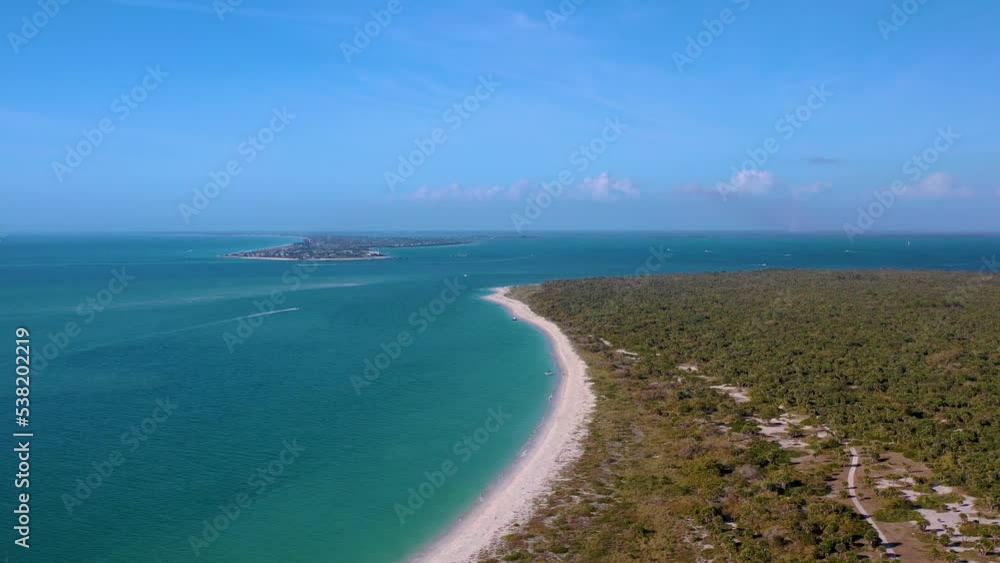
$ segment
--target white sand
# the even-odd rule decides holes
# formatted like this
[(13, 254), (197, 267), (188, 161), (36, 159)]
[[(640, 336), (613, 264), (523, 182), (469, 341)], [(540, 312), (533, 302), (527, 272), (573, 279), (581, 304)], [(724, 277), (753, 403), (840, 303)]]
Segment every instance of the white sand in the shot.
[[(982, 516), (975, 508), (977, 499), (968, 495), (962, 495), (963, 499), (962, 503), (947, 503), (945, 510), (941, 511), (926, 509), (916, 509), (929, 523), (928, 530), (938, 535), (948, 535), (952, 540), (967, 543), (975, 543), (979, 538), (963, 536), (960, 531), (960, 527), (965, 520), (982, 524), (1000, 525), (1000, 519), (990, 519)], [(940, 487), (933, 487), (938, 494), (949, 494), (955, 490), (950, 487)], [(966, 551), (968, 547), (956, 546), (948, 549), (958, 552)], [(946, 489), (949, 493), (941, 492)]]
[(806, 417), (787, 413), (778, 418), (772, 418), (766, 421), (758, 418), (749, 418), (759, 425), (761, 437), (776, 443), (786, 449), (803, 450), (814, 453), (809, 444), (804, 438), (791, 438), (791, 426), (798, 426), (805, 434), (823, 439), (831, 435), (829, 428), (824, 425), (816, 426), (800, 426)]
[(514, 524), (525, 522), (534, 510), (536, 503), (542, 500), (563, 468), (578, 458), (582, 451), (582, 441), (595, 405), (595, 397), (586, 373), (586, 365), (575, 351), (570, 341), (554, 323), (534, 313), (525, 304), (508, 297), (509, 288), (503, 287), (485, 298), (503, 306), (514, 316), (537, 327), (546, 334), (559, 365), (560, 380), (548, 414), (520, 456), (506, 472), (449, 531), (411, 561), (427, 563), (459, 563), (476, 560), (478, 554), (511, 531)]
[[(851, 456), (850, 467), (848, 474), (848, 491), (858, 514), (862, 515), (871, 527), (875, 530), (883, 545), (889, 543), (885, 534), (862, 504), (856, 493), (857, 489), (856, 480), (856, 473), (861, 464), (860, 455), (856, 448), (852, 447), (850, 449)], [(895, 556), (896, 555), (892, 548), (886, 546), (885, 550), (886, 554)]]
[(751, 401), (749, 394), (749, 389), (741, 387), (725, 385), (715, 385), (709, 387), (729, 395), (736, 403), (747, 403)]

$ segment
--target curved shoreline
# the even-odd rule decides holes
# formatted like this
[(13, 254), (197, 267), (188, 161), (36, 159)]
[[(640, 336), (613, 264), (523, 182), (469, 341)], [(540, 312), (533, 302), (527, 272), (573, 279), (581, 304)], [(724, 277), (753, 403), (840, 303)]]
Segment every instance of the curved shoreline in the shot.
[(479, 553), (499, 541), (515, 523), (522, 523), (530, 517), (538, 500), (542, 500), (561, 471), (582, 454), (582, 441), (596, 402), (586, 370), (587, 366), (576, 352), (568, 338), (554, 323), (535, 313), (525, 304), (508, 296), (510, 287), (500, 287), (484, 299), (500, 305), (520, 320), (529, 323), (545, 335), (560, 372), (558, 385), (545, 417), (517, 458), (466, 513), (443, 535), (409, 560), (415, 563), (458, 563), (476, 560)]

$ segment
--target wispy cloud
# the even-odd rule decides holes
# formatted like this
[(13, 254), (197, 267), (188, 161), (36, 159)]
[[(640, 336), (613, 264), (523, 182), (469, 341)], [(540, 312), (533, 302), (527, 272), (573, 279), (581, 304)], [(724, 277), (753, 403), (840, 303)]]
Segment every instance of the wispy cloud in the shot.
[(795, 199), (805, 199), (819, 194), (831, 188), (833, 184), (827, 181), (815, 181), (803, 184), (792, 184), (781, 179), (772, 172), (768, 171), (761, 171), (745, 170), (734, 175), (726, 182), (720, 182), (713, 186), (707, 186), (700, 182), (691, 182), (678, 186), (675, 191), (686, 194), (716, 197), (724, 199), (731, 196), (759, 197), (763, 196), (784, 197), (791, 197)]
[(912, 186), (907, 186), (906, 191), (900, 196), (917, 199), (962, 199), (974, 197), (975, 192), (966, 186), (960, 185), (952, 175), (944, 172), (936, 172), (929, 175)]
[(131, 7), (168, 9), (168, 10), (194, 12), (210, 14), (216, 14), (210, 4), (199, 4), (170, 0), (107, 0), (114, 4)]
[[(319, 14), (299, 14), (288, 12), (278, 12), (256, 9), (239, 5), (225, 11), (226, 16), (232, 15), (242, 17), (292, 20), (316, 23), (322, 23), (348, 26), (357, 24), (359, 20), (346, 16)], [(159, 9), (206, 14), (217, 16), (218, 12), (212, 3), (195, 3), (176, 0), (107, 0), (111, 3), (129, 7)]]
[(732, 176), (729, 182), (728, 186), (723, 186), (727, 189), (727, 193), (731, 193), (753, 195), (763, 195), (770, 192), (777, 182), (775, 175), (771, 172), (767, 171), (743, 170)]
[(422, 186), (413, 192), (403, 195), (400, 199), (411, 201), (429, 202), (452, 201), (462, 201), (477, 202), (490, 201), (500, 197), (508, 197), (512, 189), (500, 186), (476, 187), (463, 187), (457, 183), (441, 188), (433, 188), (426, 186)]
[(832, 183), (823, 181), (817, 181), (811, 183), (794, 187), (791, 190), (793, 196), (797, 199), (804, 199), (810, 196), (815, 196), (832, 187)]
[[(401, 200), (419, 202), (439, 202), (446, 201), (467, 202), (518, 201), (542, 190), (541, 185), (527, 180), (521, 180), (509, 186), (479, 186), (465, 187), (455, 184), (439, 188), (423, 186), (412, 192), (400, 196)], [(596, 177), (586, 178), (579, 184), (565, 188), (564, 196), (568, 199), (605, 203), (640, 197), (640, 191), (630, 179), (615, 179), (605, 172)]]
[(846, 160), (838, 158), (834, 158), (822, 156), (805, 157), (803, 160), (812, 165), (819, 166), (829, 166), (838, 165), (846, 163)]
[(513, 12), (510, 19), (511, 24), (515, 29), (531, 31), (535, 31), (544, 29), (547, 27), (545, 23), (534, 19), (522, 12)]

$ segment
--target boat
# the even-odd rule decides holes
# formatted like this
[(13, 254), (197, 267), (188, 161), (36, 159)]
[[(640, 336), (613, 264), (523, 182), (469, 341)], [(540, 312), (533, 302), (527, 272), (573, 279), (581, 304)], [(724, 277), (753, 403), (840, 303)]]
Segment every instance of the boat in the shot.
[(545, 371), (545, 375), (547, 376), (551, 376), (555, 374), (551, 371)]
[(511, 320), (513, 321), (517, 321), (518, 320), (516, 316), (512, 316)]

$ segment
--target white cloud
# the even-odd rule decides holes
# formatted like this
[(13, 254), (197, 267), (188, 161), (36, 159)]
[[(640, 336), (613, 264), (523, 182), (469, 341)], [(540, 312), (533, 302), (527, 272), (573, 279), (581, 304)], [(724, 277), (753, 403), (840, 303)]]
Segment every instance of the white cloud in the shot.
[(733, 194), (742, 194), (754, 196), (768, 194), (778, 182), (774, 174), (767, 171), (742, 171), (733, 175), (728, 181), (718, 182), (715, 186), (707, 187), (699, 182), (692, 182), (681, 185), (678, 190), (686, 194), (720, 197), (724, 199)]
[(755, 197), (760, 196), (791, 197), (795, 199), (805, 199), (819, 194), (832, 187), (832, 183), (827, 181), (814, 181), (806, 184), (792, 185), (777, 177), (774, 173), (767, 171), (744, 170), (735, 174), (727, 181), (719, 182), (714, 186), (710, 187), (698, 182), (691, 182), (677, 186), (676, 191), (687, 194), (714, 197), (719, 197), (725, 200), (731, 195)]
[(402, 199), (413, 201), (488, 201), (505, 192), (506, 188), (498, 186), (464, 188), (456, 183), (442, 188), (431, 188), (427, 186), (422, 186), (413, 192), (402, 196)]
[(727, 193), (740, 193), (752, 195), (761, 195), (769, 193), (771, 189), (776, 183), (776, 179), (773, 173), (766, 171), (744, 170), (732, 176), (728, 184), (721, 184)]
[(902, 197), (909, 197), (919, 199), (942, 199), (965, 198), (974, 197), (974, 193), (970, 188), (958, 184), (954, 177), (947, 173), (941, 172), (934, 172), (911, 186), (907, 186), (906, 191), (902, 193)]
[[(508, 187), (500, 186), (465, 187), (455, 184), (440, 188), (422, 186), (413, 192), (400, 196), (402, 200), (425, 202), (456, 201), (474, 202), (499, 201), (519, 201), (541, 190), (540, 184), (521, 179)], [(565, 197), (573, 199), (600, 202), (611, 202), (639, 197), (640, 191), (630, 179), (615, 179), (605, 172), (596, 177), (584, 179), (580, 184), (564, 188)]]
[(586, 198), (596, 201), (613, 201), (617, 200), (619, 196), (626, 198), (635, 198), (639, 197), (640, 193), (638, 189), (634, 187), (633, 182), (629, 179), (625, 179), (613, 181), (607, 172), (605, 172), (595, 178), (585, 178), (582, 184), (576, 187), (575, 191)]

